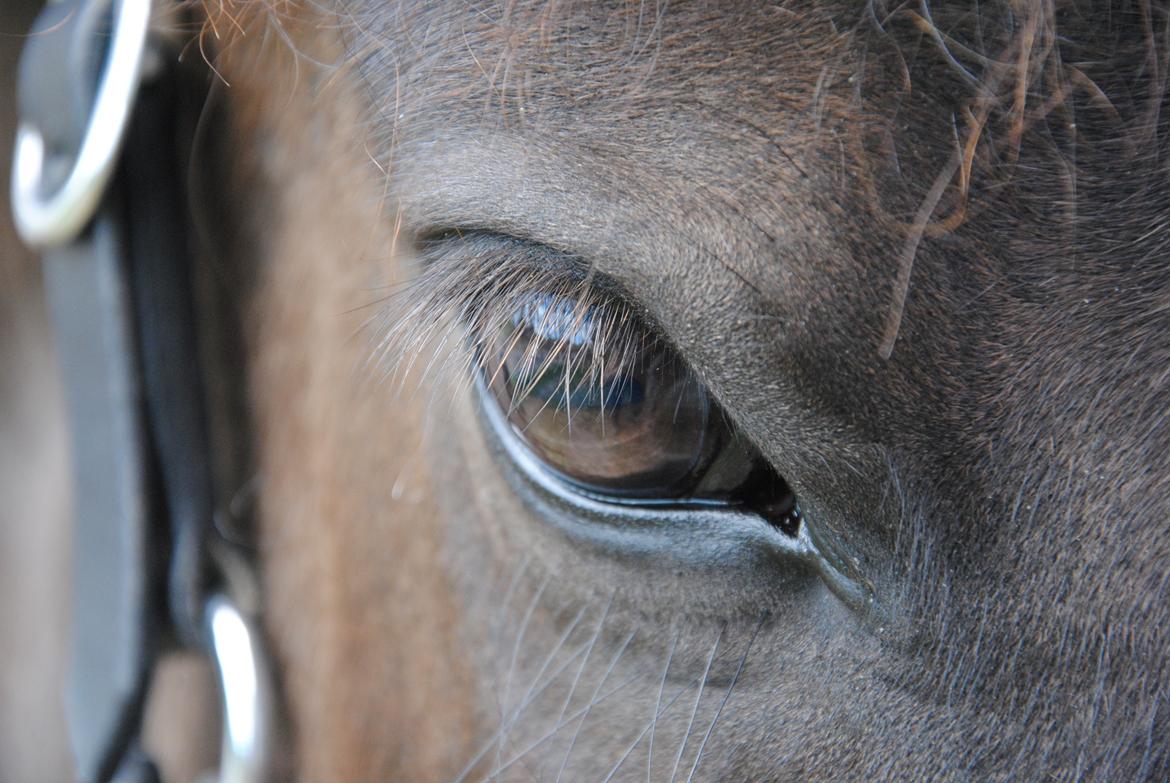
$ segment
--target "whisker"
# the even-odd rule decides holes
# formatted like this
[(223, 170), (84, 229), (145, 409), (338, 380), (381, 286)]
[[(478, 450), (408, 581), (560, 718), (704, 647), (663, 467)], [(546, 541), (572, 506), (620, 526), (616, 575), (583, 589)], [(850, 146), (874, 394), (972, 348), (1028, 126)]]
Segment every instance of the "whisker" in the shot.
[[(541, 582), (530, 601), (523, 618), (514, 644), (508, 671), (505, 680), (505, 687), (503, 698), (500, 703), (501, 723), (504, 719), (504, 712), (507, 708), (508, 701), (510, 696), (511, 686), (521, 646), (526, 634), (528, 626), (538, 604), (549, 581), (548, 575)], [(501, 735), (501, 742), (497, 747), (497, 760), (502, 750), (502, 738), (507, 735)]]
[(635, 748), (652, 728), (657, 723), (657, 719), (663, 715), (689, 690), (690, 685), (681, 689), (663, 706), (657, 707), (651, 721), (647, 723), (634, 741), (628, 747), (624, 753), (601, 783), (607, 783), (611, 780)]
[[(515, 756), (493, 772), (490, 777), (495, 777), (502, 773), (553, 737), (563, 728), (571, 723), (587, 711), (609, 699), (613, 695), (622, 691), (631, 684), (640, 678), (642, 674), (636, 673), (622, 681), (596, 699), (559, 721), (547, 732)], [(689, 690), (694, 684), (694, 680), (682, 690)]]
[[(515, 709), (507, 722), (507, 726), (513, 726), (523, 712), (529, 706), (549, 688), (569, 666), (584, 654), (588, 647), (588, 643), (583, 643), (548, 675), (547, 679), (538, 687)], [(483, 744), (472, 757), (452, 783), (461, 783), (490, 749), (496, 746), (500, 733), (506, 730), (506, 725), (502, 725)]]
[[(520, 702), (522, 706), (528, 704), (534, 690), (540, 682), (550, 664), (559, 653), (568, 639), (579, 623), (586, 611), (587, 607), (583, 606), (568, 625), (556, 643), (546, 657)], [(507, 735), (511, 728), (519, 718), (523, 709), (517, 708), (502, 726), (501, 733), (500, 746), (506, 744)]]
[(597, 696), (619, 661), (624, 655), (637, 631), (629, 631), (623, 643), (611, 661), (605, 673), (590, 698), (589, 708), (583, 714), (577, 724), (576, 729), (564, 756), (555, 783), (560, 783), (581, 730), (590, 713), (593, 704)]
[(690, 737), (701, 700), (713, 661), (716, 654), (726, 625), (721, 625), (716, 635), (715, 641), (707, 660), (706, 665), (685, 734), (681, 742), (674, 764), (670, 778), (671, 783), (675, 780), (676, 774)]
[(616, 590), (610, 597), (602, 613), (596, 628), (588, 645), (585, 657), (578, 668), (569, 692), (562, 707), (557, 720), (562, 720), (572, 700), (581, 677), (603, 628), (614, 599)]
[(735, 687), (742, 672), (751, 649), (766, 619), (766, 613), (761, 613), (760, 617), (740, 659), (735, 673), (700, 744), (697, 754), (687, 778), (687, 783), (691, 783), (697, 770), (707, 743)]
[(533, 682), (525, 696), (526, 699), (536, 684), (544, 674), (547, 668), (551, 662), (564, 646), (568, 639), (579, 624), (585, 613), (588, 607), (582, 607), (577, 613), (567, 626), (546, 658), (541, 667), (533, 679)]
[(510, 603), (531, 561), (531, 555), (525, 554), (519, 566), (515, 571), (510, 581), (500, 605), (500, 609), (493, 623), (491, 632), (493, 640), (498, 642), (507, 614), (507, 607)]
[(647, 783), (651, 783), (652, 771), (653, 747), (660, 705), (668, 674), (676, 649), (679, 638), (681, 634), (681, 629), (676, 629), (662, 674), (656, 700), (655, 711), (652, 718), (647, 761)]

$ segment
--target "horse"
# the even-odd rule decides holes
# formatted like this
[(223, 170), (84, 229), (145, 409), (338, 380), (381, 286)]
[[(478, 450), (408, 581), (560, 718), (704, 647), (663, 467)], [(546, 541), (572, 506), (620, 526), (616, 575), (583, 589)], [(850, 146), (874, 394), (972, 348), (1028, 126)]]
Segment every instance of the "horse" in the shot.
[(200, 21), (183, 56), (208, 63), (210, 90), (191, 152), (194, 219), (214, 304), (242, 346), (230, 378), (247, 420), (248, 497), (254, 506), (264, 627), (277, 668), (289, 727), (289, 766), (301, 780), (1165, 780), (1170, 773), (1170, 541), (1170, 392), (1169, 145), (1170, 17), (1160, 3), (736, 2), (226, 2), (193, 4)]

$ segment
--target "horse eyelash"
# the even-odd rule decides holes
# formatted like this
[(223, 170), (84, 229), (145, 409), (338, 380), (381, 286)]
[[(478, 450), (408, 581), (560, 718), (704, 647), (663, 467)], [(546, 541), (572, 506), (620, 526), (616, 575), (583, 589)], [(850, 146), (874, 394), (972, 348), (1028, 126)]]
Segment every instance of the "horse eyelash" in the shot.
[[(439, 369), (458, 369), (468, 384), (481, 374), (487, 380), (502, 371), (504, 356), (493, 360), (491, 348), (502, 329), (515, 322), (518, 314), (538, 300), (570, 303), (571, 311), (556, 314), (562, 319), (561, 338), (552, 345), (532, 341), (521, 358), (522, 374), (535, 384), (553, 362), (579, 365), (581, 380), (564, 395), (595, 387), (604, 397), (606, 377), (618, 376), (658, 343), (658, 338), (646, 329), (627, 303), (602, 288), (598, 276), (575, 258), (529, 242), (490, 235), (448, 232), (419, 242), (419, 268), (412, 280), (392, 291), (376, 318), (371, 365), (382, 379), (397, 378), (401, 386), (410, 379), (420, 384)], [(574, 346), (573, 336), (587, 324), (591, 337), (584, 346)], [(517, 386), (513, 405), (532, 390)], [(419, 372), (418, 358), (430, 355)], [(545, 309), (544, 318), (549, 319), (552, 308)], [(544, 354), (538, 365), (537, 348)]]

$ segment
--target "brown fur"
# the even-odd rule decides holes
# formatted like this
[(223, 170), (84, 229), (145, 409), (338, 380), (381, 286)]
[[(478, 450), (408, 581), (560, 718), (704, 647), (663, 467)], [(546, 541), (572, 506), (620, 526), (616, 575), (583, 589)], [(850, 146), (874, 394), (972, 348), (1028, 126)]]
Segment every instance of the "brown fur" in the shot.
[[(332, 13), (304, 6), (212, 6), (208, 15), (221, 35), (224, 115), (218, 193), (232, 193), (233, 252), (222, 263), (245, 266), (250, 395), (255, 408), (267, 614), (290, 702), (299, 772), (308, 780), (448, 779), (500, 725), (508, 735), (472, 769), (485, 775), (518, 752), (504, 777), (599, 779), (612, 769), (633, 778), (692, 772), (700, 779), (1163, 779), (1167, 771), (1167, 406), (1166, 23), (1160, 6), (1015, 3), (946, 6), (694, 4), (507, 3), (489, 6), (347, 3)], [(429, 379), (443, 403), (426, 418), (427, 395), (395, 396), (361, 378), (370, 350), (361, 326), (426, 253), (415, 240), (459, 229), (507, 235), (570, 254), (626, 287), (800, 496), (827, 561), (872, 600), (860, 607), (795, 563), (710, 564), (681, 545), (649, 559), (579, 541), (550, 522), (575, 513), (534, 498), (481, 428), (464, 379), (443, 371)], [(694, 679), (697, 695), (654, 724), (655, 757), (622, 767), (621, 753), (662, 700)], [(563, 650), (582, 650), (582, 667), (551, 686), (551, 701), (511, 711)], [(574, 713), (570, 707), (618, 682), (629, 684), (530, 754), (518, 753)]]
[[(326, 85), (314, 70), (303, 74), (318, 90), (289, 79), (296, 65), (284, 42), (272, 39), (258, 53), (241, 47), (218, 64), (231, 86), (228, 137), (241, 152), (216, 189), (240, 196), (231, 209), (249, 216), (228, 263), (248, 264), (253, 253), (271, 260), (257, 267), (246, 319), (252, 339), (249, 377), (257, 434), (267, 623), (273, 634), (290, 703), (297, 770), (308, 780), (358, 780), (376, 769), (394, 769), (399, 780), (441, 779), (470, 742), (468, 720), (435, 710), (435, 705), (455, 705), (454, 715), (471, 716), (465, 705), (470, 689), (458, 660), (445, 659), (459, 616), (441, 572), (431, 567), (436, 545), (432, 505), (408, 468), (419, 437), (407, 408), (389, 417), (376, 399), (351, 385), (366, 346), (353, 338), (363, 315), (354, 313), (354, 294), (393, 280), (394, 270), (368, 260), (393, 239), (378, 223), (379, 194), (374, 189), (356, 197), (350, 173), (364, 161), (352, 143), (359, 114), (358, 101), (343, 80)], [(339, 56), (328, 36), (309, 33), (298, 42), (323, 57)], [(413, 594), (414, 600), (386, 602), (384, 596)], [(405, 483), (401, 495), (391, 495), (399, 475)], [(260, 35), (265, 28), (239, 20)]]

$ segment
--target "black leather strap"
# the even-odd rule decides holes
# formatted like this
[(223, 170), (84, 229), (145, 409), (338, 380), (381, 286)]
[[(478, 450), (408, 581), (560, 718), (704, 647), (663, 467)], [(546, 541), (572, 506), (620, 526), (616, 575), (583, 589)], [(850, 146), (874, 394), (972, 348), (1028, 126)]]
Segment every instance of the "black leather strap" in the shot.
[(149, 671), (153, 667), (164, 617), (161, 602), (166, 551), (159, 526), (142, 418), (142, 386), (130, 319), (131, 301), (124, 261), (126, 244), (118, 221), (107, 207), (83, 237), (69, 246), (46, 252), (44, 259), (47, 297), (64, 378), (71, 439), (74, 485), (73, 621), (66, 704), (77, 778), (81, 781), (106, 781), (114, 774), (138, 730)]
[(188, 234), (185, 171), (179, 159), (188, 146), (179, 136), (190, 133), (193, 123), (181, 121), (190, 114), (183, 101), (199, 88), (185, 83), (177, 65), (163, 66), (162, 72), (142, 85), (134, 117), (123, 152), (121, 179), (124, 195), (129, 271), (135, 306), (138, 349), (143, 372), (149, 445), (157, 470), (164, 518), (168, 520), (171, 554), (167, 592), (172, 623), (182, 642), (191, 647), (202, 644), (202, 605), (208, 593), (207, 540), (212, 531), (211, 469), (196, 323), (192, 254)]
[[(162, 650), (176, 639), (189, 646), (203, 646), (203, 605), (209, 590), (208, 538), (213, 534), (210, 460), (197, 347), (183, 156), (187, 147), (182, 137), (195, 126), (186, 107), (201, 100), (203, 86), (185, 78), (170, 52), (142, 85), (116, 177), (93, 224), (75, 242), (44, 252), (47, 294), (65, 379), (75, 482), (72, 661), (67, 689), (67, 713), (78, 781), (149, 783), (158, 777), (137, 743), (149, 677)], [(109, 4), (72, 0), (46, 8), (36, 29), (50, 32), (32, 37), (21, 65), (22, 118), (35, 123), (49, 144), (68, 150), (79, 144), (110, 22)]]

